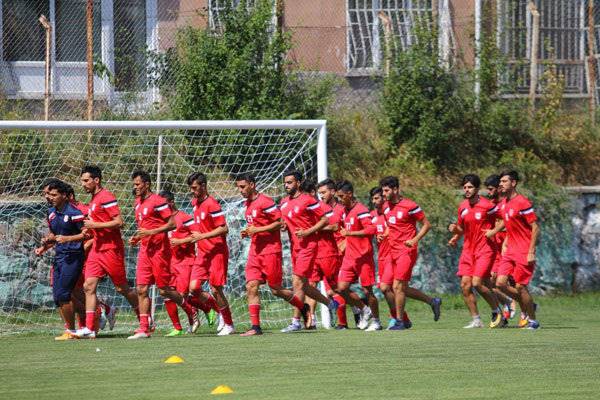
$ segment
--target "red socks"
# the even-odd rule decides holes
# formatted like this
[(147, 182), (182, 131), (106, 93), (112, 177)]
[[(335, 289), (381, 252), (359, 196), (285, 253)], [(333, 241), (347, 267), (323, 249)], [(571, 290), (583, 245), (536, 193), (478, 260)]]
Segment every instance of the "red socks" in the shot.
[(300, 310), (302, 310), (304, 306), (304, 303), (295, 295), (293, 295), (291, 299), (290, 298), (289, 303)]
[(348, 325), (346, 313), (346, 302), (344, 298), (342, 296), (338, 295), (334, 295), (333, 297), (339, 304), (339, 306), (336, 312), (339, 325), (343, 325), (347, 326)]
[(96, 312), (94, 311), (86, 311), (86, 319), (85, 324), (88, 329), (92, 331), (96, 330), (95, 329)]
[(403, 322), (411, 321), (410, 320), (408, 315), (404, 310), (402, 318)]
[(149, 315), (147, 314), (140, 314), (140, 330), (144, 332), (149, 333)]
[[(217, 311), (222, 315), (224, 323), (227, 325), (233, 325), (233, 322), (230, 308), (228, 307), (230, 306), (227, 306)], [(213, 301), (214, 303), (214, 299), (212, 299)]]
[(251, 323), (252, 326), (260, 326), (260, 304), (249, 304), (248, 306)]
[(178, 330), (182, 330), (182, 328), (179, 317), (176, 303), (171, 300), (165, 300), (165, 306), (167, 313), (169, 316), (172, 322), (174, 328)]

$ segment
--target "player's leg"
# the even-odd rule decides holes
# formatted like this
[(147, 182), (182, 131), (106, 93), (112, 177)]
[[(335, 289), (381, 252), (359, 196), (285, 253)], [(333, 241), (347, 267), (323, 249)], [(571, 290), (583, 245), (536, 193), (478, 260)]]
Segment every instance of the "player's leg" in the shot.
[[(60, 264), (60, 274), (54, 284), (58, 288), (55, 296), (61, 310), (61, 314), (63, 318), (68, 331), (66, 335), (70, 338), (75, 338), (75, 311), (72, 300), (72, 293), (80, 277), (83, 264), (83, 254), (74, 253), (60, 257), (59, 262), (57, 259), (57, 268)], [(60, 336), (57, 340), (64, 340), (64, 334), (62, 339)]]
[(246, 292), (248, 305), (248, 309), (251, 323), (251, 328), (246, 332), (241, 334), (240, 336), (250, 336), (261, 335), (262, 331), (260, 323), (260, 300), (259, 291), (261, 280), (253, 279), (246, 282)]
[(536, 313), (536, 308), (532, 297), (528, 289), (528, 285), (533, 275), (535, 267), (535, 263), (531, 263), (524, 265), (519, 263), (515, 266), (514, 275), (513, 275), (515, 282), (515, 290), (519, 293), (519, 297), (523, 305), (523, 309), (527, 314), (528, 320), (526, 327), (534, 330), (539, 328), (540, 326), (537, 320)]
[[(85, 327), (77, 331), (77, 335), (81, 337), (90, 336), (95, 330), (95, 325), (97, 301), (97, 297), (96, 292), (98, 284), (100, 278), (95, 276), (87, 276), (85, 280), (83, 289), (85, 294)], [(88, 274), (88, 268), (86, 268), (86, 274)]]
[(360, 270), (360, 274), (359, 278), (362, 288), (362, 289), (366, 296), (368, 305), (371, 310), (372, 316), (372, 320), (366, 330), (367, 331), (373, 331), (382, 330), (382, 328), (379, 317), (379, 309), (378, 300), (374, 294), (373, 287), (376, 283), (375, 274), (375, 265), (371, 254), (366, 257), (366, 259), (359, 260)]
[[(397, 316), (403, 315), (405, 307), (406, 299), (406, 290), (408, 287), (408, 280), (399, 280), (394, 277), (393, 285), (394, 297), (396, 312)], [(392, 330), (402, 330), (406, 329), (403, 321), (399, 321), (397, 320), (396, 324), (389, 329)]]
[[(306, 302), (309, 306), (309, 318), (306, 324), (306, 328), (310, 330), (316, 329), (316, 308), (317, 302), (311, 297), (306, 297)], [(308, 285), (318, 290), (318, 285), (319, 281), (309, 280)]]
[(460, 284), (464, 302), (470, 314), (472, 319), (470, 323), (463, 327), (468, 329), (471, 328), (482, 328), (483, 324), (480, 317), (477, 305), (475, 294), (473, 293), (472, 276), (462, 276)]

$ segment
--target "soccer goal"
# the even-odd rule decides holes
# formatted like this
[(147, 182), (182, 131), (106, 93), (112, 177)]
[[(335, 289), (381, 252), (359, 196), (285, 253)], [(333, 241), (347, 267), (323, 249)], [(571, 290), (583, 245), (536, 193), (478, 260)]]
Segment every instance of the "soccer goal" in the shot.
[[(32, 253), (47, 228), (45, 220), (47, 206), (41, 194), (42, 181), (52, 177), (64, 180), (75, 188), (77, 200), (87, 203), (90, 197), (80, 188), (79, 175), (84, 164), (95, 164), (103, 169), (103, 186), (116, 194), (126, 223), (122, 233), (125, 240), (135, 232), (132, 189), (130, 175), (135, 169), (145, 169), (151, 174), (155, 191), (167, 189), (175, 193), (178, 207), (191, 214), (190, 197), (185, 179), (191, 172), (200, 171), (207, 175), (209, 192), (222, 203), (230, 231), (228, 238), (230, 253), (227, 293), (231, 302), (235, 322), (242, 328), (248, 321), (246, 304), (244, 267), (250, 242), (240, 238), (239, 232), (244, 226), (244, 202), (235, 189), (234, 174), (249, 171), (257, 176), (257, 189), (277, 199), (283, 196), (282, 173), (296, 167), (312, 180), (323, 179), (327, 176), (326, 120), (275, 120), (263, 121), (0, 121), (0, 334), (61, 329), (60, 319), (53, 305), (49, 277), (52, 255), (39, 258)], [(120, 308), (116, 329), (131, 330), (137, 322), (124, 299), (115, 293), (111, 282), (104, 280), (99, 288), (99, 298)], [(264, 325), (278, 324), (290, 317), (292, 310), (288, 304), (263, 291), (261, 295)], [(287, 235), (282, 235), (284, 242), (284, 284), (291, 288), (291, 268)], [(134, 286), (136, 249), (126, 247), (127, 276), (130, 284)], [(159, 296), (154, 303), (156, 320), (159, 327), (170, 327), (170, 322), (163, 311), (162, 300)], [(329, 326), (328, 313), (321, 312), (321, 324)]]

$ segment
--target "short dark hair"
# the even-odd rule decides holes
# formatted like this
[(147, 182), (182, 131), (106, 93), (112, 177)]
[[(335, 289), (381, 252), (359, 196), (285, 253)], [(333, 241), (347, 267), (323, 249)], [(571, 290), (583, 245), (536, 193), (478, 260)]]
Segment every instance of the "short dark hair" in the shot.
[(171, 191), (167, 190), (161, 190), (159, 194), (159, 196), (163, 197), (165, 199), (169, 202), (174, 202), (175, 198), (174, 194)]
[(332, 179), (328, 178), (325, 179), (321, 181), (317, 184), (317, 188), (324, 186), (331, 190), (335, 190), (336, 189), (336, 185), (334, 181)]
[(86, 173), (88, 173), (91, 177), (93, 179), (98, 178), (101, 182), (102, 178), (102, 172), (100, 168), (98, 166), (94, 165), (87, 165), (82, 168), (80, 176)]
[(303, 180), (303, 175), (300, 171), (296, 170), (288, 170), (284, 172), (283, 175), (284, 178), (288, 176), (294, 176), (295, 179), (300, 182), (301, 181)]
[(471, 183), (475, 188), (479, 188), (481, 185), (481, 181), (478, 175), (472, 174), (466, 174), (462, 179), (462, 183), (463, 187), (466, 183)]
[(308, 180), (308, 179), (302, 182), (300, 186), (301, 191), (305, 193), (316, 192), (316, 188), (317, 188), (315, 184), (312, 180)]
[(70, 184), (66, 183), (64, 183), (66, 188), (66, 192), (67, 196), (72, 195), (74, 197), (75, 197), (75, 193), (74, 189)]
[(132, 180), (138, 177), (144, 182), (147, 183), (151, 183), (151, 179), (150, 174), (145, 171), (141, 170), (137, 170), (132, 173), (131, 178)]
[(399, 188), (399, 181), (397, 177), (393, 176), (389, 176), (382, 178), (380, 181), (380, 187), (386, 187), (393, 188), (391, 189)]
[(336, 184), (336, 189), (339, 191), (346, 192), (344, 193), (354, 192), (353, 185), (350, 181), (346, 180), (342, 180)]
[(503, 170), (499, 175), (501, 178), (505, 176), (509, 176), (509, 178), (513, 181), (517, 181), (518, 183), (519, 179), (520, 181), (518, 172), (514, 170)]
[(190, 186), (195, 182), (196, 182), (201, 185), (206, 185), (207, 183), (207, 178), (205, 174), (201, 172), (194, 172), (188, 176), (187, 181), (188, 186)]
[(235, 181), (245, 181), (249, 183), (256, 183), (256, 179), (254, 175), (250, 173), (241, 173), (235, 176)]
[(494, 174), (489, 176), (485, 179), (484, 184), (486, 186), (499, 187), (500, 181), (500, 176), (496, 174)]
[(373, 187), (369, 192), (370, 198), (371, 198), (377, 194), (381, 194), (380, 195), (383, 193), (382, 188), (378, 186), (379, 187)]
[(56, 178), (49, 178), (44, 181), (41, 187), (41, 189), (43, 189), (50, 186), (52, 184), (58, 182), (62, 182), (62, 181)]
[(57, 180), (50, 182), (47, 186), (49, 191), (51, 190), (55, 190), (59, 193), (64, 195), (68, 195), (68, 185), (64, 183), (64, 182), (57, 179)]

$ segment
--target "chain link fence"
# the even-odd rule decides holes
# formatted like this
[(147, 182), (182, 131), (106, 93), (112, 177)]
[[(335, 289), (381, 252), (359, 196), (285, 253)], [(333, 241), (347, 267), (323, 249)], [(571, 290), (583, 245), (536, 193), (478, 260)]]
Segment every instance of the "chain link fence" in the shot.
[[(478, 50), (484, 37), (494, 37), (503, 61), (498, 80), (503, 84), (502, 95), (509, 98), (530, 96), (532, 78), (535, 74), (534, 85), (550, 67), (564, 79), (566, 97), (584, 100), (599, 97), (597, 65), (600, 54), (600, 0), (301, 0), (279, 0), (273, 4), (273, 23), (291, 34), (293, 47), (288, 56), (297, 71), (313, 76), (335, 74), (348, 83), (337, 88), (336, 106), (364, 107), (376, 103), (379, 96), (379, 83), (385, 69), (384, 48), (392, 42), (405, 49), (415, 40), (414, 31), (419, 21), (428, 20), (430, 29), (437, 29), (440, 62), (469, 69), (478, 65)], [(219, 30), (220, 16), (229, 1), (235, 7), (241, 0), (93, 0), (92, 35), (89, 39), (86, 33), (88, 0), (0, 0), (0, 94), (6, 106), (18, 117), (37, 119), (87, 119), (88, 80), (87, 45), (90, 38), (93, 46), (93, 110), (95, 118), (102, 118), (103, 110), (118, 109), (139, 112), (161, 105), (161, 93), (153, 84), (149, 71), (155, 55), (175, 49), (177, 31), (188, 26)], [(537, 51), (536, 66), (531, 69), (532, 51)], [(251, 8), (256, 0), (246, 0), (245, 5)], [(283, 13), (278, 19), (274, 14), (278, 7)], [(44, 108), (44, 98), (48, 100), (48, 109)], [(535, 93), (541, 94), (537, 83)]]

